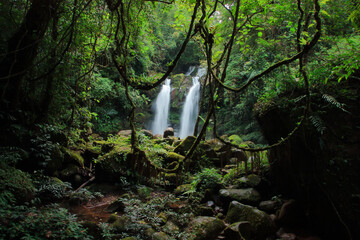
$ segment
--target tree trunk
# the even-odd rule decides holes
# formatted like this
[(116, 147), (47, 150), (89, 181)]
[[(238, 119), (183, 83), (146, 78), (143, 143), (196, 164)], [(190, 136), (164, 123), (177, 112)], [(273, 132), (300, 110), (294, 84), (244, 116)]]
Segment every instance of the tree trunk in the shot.
[(8, 51), (0, 64), (0, 85), (2, 90), (1, 97), (2, 104), (5, 109), (14, 110), (18, 108), (20, 92), (23, 78), (31, 67), (38, 53), (38, 48), (41, 41), (45, 34), (54, 11), (56, 10), (56, 0), (32, 0), (31, 6), (22, 24), (12, 37), (8, 41)]

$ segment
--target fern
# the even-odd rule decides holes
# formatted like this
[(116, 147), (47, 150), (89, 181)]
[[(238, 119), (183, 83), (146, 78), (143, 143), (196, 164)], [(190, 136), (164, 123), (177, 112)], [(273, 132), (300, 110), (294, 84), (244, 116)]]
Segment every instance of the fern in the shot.
[(316, 129), (321, 135), (325, 132), (326, 128), (324, 125), (323, 121), (322, 120), (319, 116), (313, 115), (309, 117), (309, 118), (311, 122), (315, 127)]
[(345, 104), (339, 102), (332, 96), (327, 94), (323, 94), (322, 97), (325, 101), (329, 103), (343, 111), (350, 114), (350, 112), (345, 109)]

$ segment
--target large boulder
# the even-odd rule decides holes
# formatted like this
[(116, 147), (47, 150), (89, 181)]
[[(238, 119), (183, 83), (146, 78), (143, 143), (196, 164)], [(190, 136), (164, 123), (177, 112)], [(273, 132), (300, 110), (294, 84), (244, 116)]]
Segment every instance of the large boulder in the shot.
[(122, 137), (127, 137), (131, 136), (131, 132), (133, 131), (129, 130), (122, 130), (120, 131), (116, 134)]
[(250, 223), (253, 228), (252, 239), (257, 240), (262, 240), (269, 236), (273, 234), (275, 229), (272, 220), (269, 215), (262, 211), (254, 207), (240, 203), (236, 201), (232, 201), (229, 208), (225, 221), (229, 223), (233, 223), (237, 222), (246, 221)]
[(130, 168), (131, 161), (127, 161), (129, 154), (131, 150), (130, 147), (122, 147), (116, 146), (113, 150), (106, 154), (100, 157), (96, 163), (95, 168), (95, 175), (98, 182), (114, 183), (119, 181), (121, 177), (125, 175), (125, 170)]
[(256, 190), (252, 188), (248, 188), (244, 189), (221, 189), (219, 192), (220, 196), (225, 200), (230, 201), (234, 200), (238, 201), (242, 203), (249, 204), (254, 206), (258, 206), (257, 205), (261, 199), (261, 197), (260, 193)]
[(249, 174), (251, 175), (245, 176), (240, 178), (235, 181), (235, 184), (237, 188), (252, 188), (256, 187), (260, 184), (261, 180), (261, 178), (257, 175), (253, 174)]
[(237, 240), (252, 239), (252, 237), (254, 230), (250, 223), (247, 221), (243, 221), (241, 222), (237, 222), (230, 225), (224, 230), (223, 235), (224, 235), (226, 239), (233, 240)]
[(186, 155), (187, 151), (188, 152), (195, 141), (196, 139), (197, 138), (193, 136), (189, 136), (185, 138), (174, 150), (175, 153), (178, 153), (182, 155)]
[(211, 240), (216, 239), (219, 234), (225, 229), (225, 225), (223, 221), (214, 217), (200, 216), (199, 216), (190, 222), (189, 227), (187, 231), (192, 233), (193, 235), (192, 240)]
[(174, 129), (170, 127), (168, 128), (166, 128), (164, 132), (163, 137), (165, 138), (169, 137), (174, 136)]
[(154, 137), (154, 136), (151, 130), (142, 129), (140, 132), (141, 133), (148, 137), (148, 138), (153, 139)]

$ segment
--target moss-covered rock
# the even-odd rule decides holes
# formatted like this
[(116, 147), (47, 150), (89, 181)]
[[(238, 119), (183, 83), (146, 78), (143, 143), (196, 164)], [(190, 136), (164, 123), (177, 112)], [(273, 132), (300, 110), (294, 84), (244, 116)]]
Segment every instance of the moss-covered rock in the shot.
[(192, 184), (183, 184), (185, 185), (181, 185), (177, 187), (174, 191), (174, 194), (179, 195), (180, 195), (188, 191), (190, 191), (192, 186), (190, 185)]
[(49, 161), (47, 161), (46, 168), (46, 172), (50, 175), (57, 175), (55, 174), (58, 170), (62, 169), (64, 162), (64, 154), (62, 150), (58, 145), (54, 145), (54, 146), (51, 153), (51, 157)]
[(121, 199), (118, 199), (114, 201), (108, 205), (105, 209), (106, 212), (114, 213), (115, 212), (123, 212), (125, 208), (125, 205)]
[(119, 216), (115, 214), (112, 214), (108, 217), (107, 222), (107, 223), (111, 224), (115, 222), (117, 219), (118, 221)]
[(182, 155), (186, 155), (186, 154), (189, 150), (195, 141), (196, 139), (197, 138), (193, 136), (189, 136), (185, 138), (174, 150), (175, 153), (178, 153)]
[(244, 189), (222, 189), (218, 192), (223, 199), (228, 201), (235, 200), (243, 203), (248, 204), (255, 206), (260, 202), (261, 198), (261, 197), (260, 193), (256, 190), (252, 188), (248, 188)]
[(253, 239), (252, 237), (254, 230), (250, 223), (247, 221), (243, 221), (241, 222), (237, 222), (230, 225), (224, 230), (223, 234), (226, 238), (227, 239), (236, 240)]
[(225, 224), (221, 220), (214, 217), (200, 216), (201, 217), (197, 217), (189, 223), (189, 227), (187, 231), (193, 234), (194, 236), (190, 239), (197, 240), (211, 240), (216, 239), (219, 234), (224, 230), (225, 226)]
[(236, 201), (232, 201), (229, 208), (225, 221), (229, 223), (232, 223), (244, 221), (248, 221), (254, 230), (253, 234), (253, 239), (257, 239), (259, 240), (264, 239), (274, 233), (274, 228), (273, 223), (269, 215), (262, 211), (261, 211), (254, 207), (247, 205), (242, 204)]
[(212, 208), (207, 206), (200, 205), (195, 208), (195, 214), (198, 216), (213, 216), (214, 214), (214, 212)]
[(137, 238), (133, 237), (127, 237), (122, 239), (120, 240), (137, 240)]
[(130, 147), (124, 146), (116, 146), (113, 150), (106, 154), (100, 157), (99, 158), (95, 165), (95, 174), (97, 181), (102, 182), (113, 183), (119, 181), (120, 177), (125, 175), (125, 170), (130, 168), (130, 163), (127, 159), (130, 152)]
[(63, 148), (64, 155), (64, 159), (65, 163), (72, 164), (82, 167), (84, 167), (84, 159), (81, 155), (81, 151), (79, 150), (73, 150), (65, 148)]
[(139, 198), (145, 199), (149, 197), (151, 192), (151, 189), (145, 186), (142, 186), (138, 188), (138, 195), (141, 197)]
[(65, 169), (64, 169), (60, 172), (60, 176), (62, 180), (71, 181), (73, 176), (74, 176), (79, 173), (80, 173), (80, 170), (78, 166), (73, 164), (68, 164)]
[(124, 231), (126, 228), (126, 224), (127, 226), (130, 222), (130, 219), (126, 216), (121, 216), (119, 217), (112, 223), (110, 225), (114, 230), (115, 232), (119, 232), (119, 233)]
[(95, 239), (102, 239), (102, 231), (100, 227), (95, 223), (90, 221), (87, 221), (82, 224), (84, 228), (85, 228), (87, 229), (87, 233), (93, 237)]
[(237, 188), (252, 188), (256, 187), (260, 184), (261, 180), (261, 179), (258, 175), (252, 174), (250, 174), (250, 175), (242, 177), (236, 180), (234, 184)]
[(163, 228), (164, 231), (172, 235), (173, 234), (177, 233), (180, 230), (178, 226), (176, 225), (171, 221), (167, 221)]
[(152, 239), (155, 240), (169, 240), (169, 237), (166, 233), (162, 232), (156, 232), (152, 235)]
[(182, 162), (184, 160), (184, 156), (176, 153), (174, 152), (167, 152), (166, 156), (165, 157), (165, 163), (171, 163), (175, 161), (176, 162)]

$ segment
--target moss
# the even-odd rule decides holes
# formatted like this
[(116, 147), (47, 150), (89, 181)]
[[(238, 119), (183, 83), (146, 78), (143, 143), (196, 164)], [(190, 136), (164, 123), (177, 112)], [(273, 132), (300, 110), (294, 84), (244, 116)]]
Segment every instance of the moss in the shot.
[(222, 232), (225, 227), (225, 224), (219, 219), (213, 218), (215, 217), (209, 217), (201, 216), (196, 218), (189, 224), (190, 228), (189, 231), (195, 235), (190, 239), (197, 240), (211, 240), (216, 239), (218, 235)]
[(187, 153), (195, 141), (197, 139), (193, 136), (189, 136), (185, 138), (174, 150), (175, 153), (180, 153), (178, 154), (185, 155)]
[(107, 222), (107, 223), (111, 224), (115, 222), (117, 219), (118, 221), (119, 216), (118, 218), (118, 215), (114, 214), (112, 214), (108, 217)]
[(64, 148), (65, 154), (65, 160), (69, 163), (77, 164), (78, 165), (82, 167), (84, 166), (84, 158), (81, 156), (80, 151), (71, 150), (66, 148)]
[(130, 221), (130, 219), (126, 216), (120, 216), (122, 217), (118, 217), (118, 219), (114, 222), (111, 224), (109, 225), (117, 232), (122, 232), (126, 229), (126, 225), (128, 225)]
[(150, 196), (151, 190), (151, 189), (145, 186), (138, 188), (138, 193), (140, 197), (144, 199)]
[(174, 191), (174, 194), (179, 195), (191, 190), (191, 186), (192, 188), (191, 184), (183, 184), (185, 185), (181, 185), (177, 187)]

